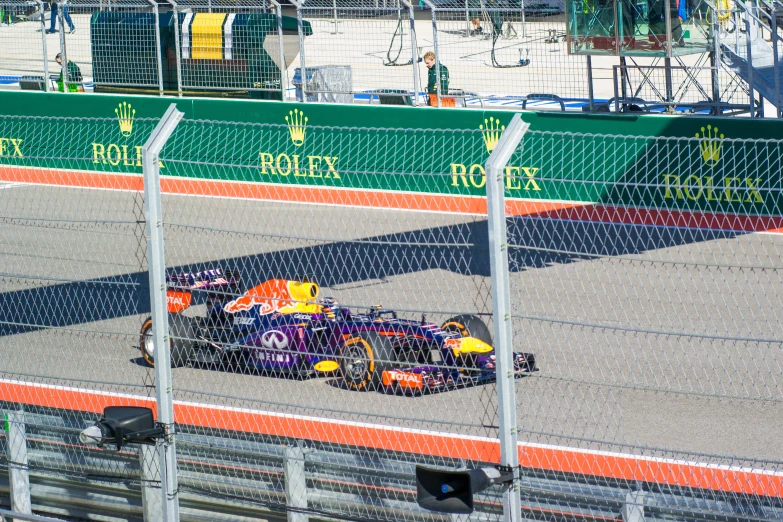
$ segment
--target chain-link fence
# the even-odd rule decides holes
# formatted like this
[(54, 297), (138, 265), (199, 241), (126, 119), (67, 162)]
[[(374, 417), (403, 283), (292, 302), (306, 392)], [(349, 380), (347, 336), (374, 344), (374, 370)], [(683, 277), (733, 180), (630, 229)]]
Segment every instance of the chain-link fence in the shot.
[[(545, 100), (559, 102), (573, 98), (586, 98), (588, 94), (587, 63), (584, 57), (570, 55), (565, 44), (566, 27), (562, 4), (529, 4), (525, 7), (519, 2), (496, 0), (486, 2), (467, 0), (464, 4), (454, 8), (449, 4), (432, 3), (432, 30), (425, 34), (420, 34), (420, 39), (433, 41), (440, 66), (448, 69), (448, 93), (465, 97), (470, 101), (477, 98), (497, 102)], [(448, 105), (464, 104), (464, 100), (448, 100)], [(554, 110), (565, 110), (561, 103)]]
[[(122, 463), (102, 461), (103, 450), (83, 446), (77, 436), (87, 425), (80, 414), (66, 412), (55, 419), (47, 416), (52, 406), (74, 411), (100, 412), (107, 402), (128, 403), (123, 397), (136, 396), (141, 402), (154, 395), (154, 376), (137, 355), (138, 331), (149, 308), (142, 188), (139, 176), (117, 174), (117, 165), (136, 165), (135, 150), (123, 134), (149, 135), (155, 122), (137, 118), (130, 129), (116, 119), (94, 120), (67, 118), (4, 117), (0, 117), (0, 275), (0, 406), (15, 417), (8, 419), (0, 442), (3, 469), (16, 464), (13, 454), (33, 454), (21, 469), (57, 480), (94, 481), (108, 484), (122, 482), (137, 490), (143, 486), (138, 449), (132, 448), (119, 455)], [(22, 449), (26, 430), (27, 448), (20, 453), (18, 444), (7, 445), (16, 430), (13, 425), (22, 426)], [(102, 145), (74, 138), (94, 133), (106, 140)], [(98, 395), (68, 392), (76, 388), (90, 389)], [(148, 460), (148, 464), (157, 468), (157, 460)]]
[[(522, 216), (507, 207), (514, 329), (521, 349), (536, 352), (542, 371), (517, 386), (521, 436), (530, 443), (585, 449), (567, 465), (573, 473), (587, 473), (601, 465), (602, 455), (631, 454), (660, 464), (660, 476), (667, 475), (666, 462), (700, 462), (714, 469), (748, 469), (770, 474), (780, 473), (779, 454), (765, 442), (778, 438), (774, 427), (781, 419), (781, 333), (778, 320), (780, 236), (746, 232), (780, 229), (781, 193), (777, 180), (782, 164), (780, 141), (725, 140), (718, 128), (707, 127), (692, 139), (678, 139), (527, 133), (524, 150), (514, 159), (520, 165), (535, 165), (540, 186), (555, 185), (592, 203)], [(703, 468), (682, 474), (694, 492), (727, 503), (739, 502), (736, 491), (704, 491), (697, 486), (700, 472), (709, 484), (722, 479)], [(656, 510), (655, 491), (641, 487), (641, 508)], [(593, 162), (616, 174), (611, 180), (591, 175)], [(578, 153), (559, 152), (577, 142)], [(761, 485), (763, 478), (757, 476), (744, 485)], [(675, 515), (686, 506), (665, 508)], [(628, 473), (630, 490), (637, 473)], [(532, 501), (536, 493), (522, 494)]]
[(67, 57), (68, 67), (63, 66), (62, 70), (69, 75), (72, 85), (84, 86), (86, 79), (91, 79), (95, 90), (101, 92), (116, 92), (120, 90), (141, 93), (160, 92), (163, 88), (163, 66), (161, 51), (163, 41), (169, 37), (169, 15), (161, 16), (156, 3), (151, 1), (127, 0), (109, 2), (84, 0), (71, 0), (60, 7), (58, 15), (60, 19), (60, 40), (63, 57)]
[[(175, 400), (218, 405), (226, 410), (247, 409), (264, 412), (230, 428), (238, 431), (283, 435), (299, 431), (297, 425), (318, 419), (307, 435), (332, 451), (358, 442), (357, 428), (400, 434), (403, 451), (428, 455), (434, 451), (427, 443), (389, 428), (428, 430), (468, 438), (444, 457), (464, 457), (468, 466), (474, 462), (466, 448), (478, 438), (497, 438), (497, 415), (492, 384), (475, 385), (494, 378), (489, 263), (478, 250), (487, 243), (486, 217), (471, 214), (481, 203), (465, 202), (465, 214), (436, 215), (421, 211), (417, 197), (371, 190), (372, 186), (391, 184), (416, 192), (431, 190), (450, 181), (439, 167), (464, 150), (483, 151), (482, 132), (345, 129), (310, 125), (302, 112), (291, 111), (288, 125), (239, 125), (191, 120), (180, 124), (162, 159), (170, 173), (220, 180), (195, 199), (183, 193), (163, 196), (167, 275), (172, 296), (182, 297), (192, 307), (170, 319), (174, 365), (173, 380)], [(385, 512), (381, 497), (360, 510), (341, 513), (358, 519), (395, 518)], [(370, 460), (384, 455), (384, 442), (368, 440)], [(337, 496), (352, 492), (356, 478), (334, 488)], [(475, 338), (472, 345), (449, 332), (469, 330)], [(234, 487), (228, 494), (251, 498), (260, 493)], [(205, 480), (201, 487), (214, 493), (223, 485)], [(380, 470), (367, 463), (370, 481)], [(192, 425), (198, 419), (187, 416), (176, 421)], [(422, 156), (429, 156), (430, 164), (415, 165)], [(395, 209), (387, 209), (390, 198), (396, 201)]]
[(4, 50), (0, 57), (0, 76), (18, 75), (20, 84), (23, 88), (48, 89), (47, 75), (50, 65), (46, 47), (55, 43), (46, 37), (45, 9), (46, 3), (30, 1), (9, 1), (0, 6), (0, 25), (3, 29), (0, 33), (0, 44)]
[[(273, 0), (257, 2), (193, 2), (187, 0), (178, 4), (175, 10), (176, 30), (179, 40), (172, 52), (178, 53), (176, 61), (178, 68), (181, 88), (184, 93), (194, 95), (210, 94), (224, 96), (239, 96), (260, 99), (283, 99), (288, 82), (287, 67), (298, 49), (298, 35), (295, 20), (288, 17), (283, 19), (279, 3)], [(286, 42), (290, 48), (286, 57)]]
[(163, 75), (160, 54), (162, 39), (168, 36), (168, 16), (161, 17), (156, 3), (131, 0), (109, 2), (82, 0), (68, 2), (10, 2), (0, 7), (0, 12), (5, 17), (0, 31), (0, 39), (4, 50), (0, 59), (0, 73), (8, 83), (18, 83), (22, 90), (32, 90), (70, 92), (101, 91), (160, 92), (163, 88)]
[[(53, 475), (84, 476), (89, 473), (145, 485), (144, 470), (107, 467), (104, 453), (75, 443), (84, 415), (52, 426), (52, 411), (97, 412), (114, 403), (154, 406), (153, 393), (174, 403), (160, 406), (159, 419), (167, 425), (167, 407), (175, 415), (166, 438), (168, 479), (164, 504), (178, 497), (224, 499), (283, 512), (362, 520), (443, 520), (417, 506), (413, 464), (461, 469), (520, 461), (517, 489), (491, 488), (476, 497), (475, 519), (505, 519), (546, 519), (554, 510), (574, 518), (717, 520), (778, 520), (783, 509), (777, 427), (781, 424), (781, 337), (779, 317), (782, 143), (778, 140), (735, 140), (709, 125), (692, 138), (653, 138), (524, 131), (518, 119), (488, 119), (475, 131), (316, 126), (304, 112), (292, 108), (284, 125), (183, 120), (175, 128), (171, 110), (153, 134), (152, 119), (1, 118), (2, 190), (2, 381), (3, 409), (24, 412), (33, 464)], [(147, 149), (130, 147), (129, 137), (151, 135)], [(132, 445), (127, 461), (139, 461)], [(40, 142), (41, 133), (61, 138)]]
[(352, 104), (355, 100), (413, 105), (415, 67), (421, 55), (415, 44), (415, 34), (411, 33), (413, 14), (410, 4), (403, 0), (357, 1), (305, 0), (299, 4), (297, 15), (311, 24), (314, 35), (304, 40), (304, 74), (300, 67), (294, 74), (297, 100), (303, 99), (303, 93), (307, 93), (307, 101), (333, 101)]
[[(672, 112), (763, 115), (765, 105), (780, 105), (780, 37), (774, 5), (765, 1), (759, 9), (745, 4), (715, 6), (698, 1), (664, 10), (661, 2), (641, 3), (630, 8), (622, 3), (594, 5), (588, 1), (521, 3), (515, 0), (361, 0), (304, 0), (283, 5), (275, 0), (244, 0), (237, 2), (198, 0), (155, 2), (147, 0), (45, 2), (8, 0), (1, 9), (0, 40), (9, 51), (0, 56), (0, 82), (24, 89), (142, 93), (282, 100), (460, 107), (507, 107), (541, 110), (602, 111), (612, 97), (651, 113), (667, 108)], [(670, 50), (663, 27), (678, 35)], [(627, 93), (622, 88), (616, 76), (627, 79)]]

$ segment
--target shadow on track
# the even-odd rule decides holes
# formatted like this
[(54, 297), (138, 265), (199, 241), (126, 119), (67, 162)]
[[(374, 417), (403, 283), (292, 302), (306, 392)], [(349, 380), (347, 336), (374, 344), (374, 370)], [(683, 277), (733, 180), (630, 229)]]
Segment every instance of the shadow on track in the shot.
[[(289, 249), (256, 255), (215, 259), (169, 269), (171, 273), (196, 271), (217, 267), (238, 269), (247, 284), (256, 284), (272, 277), (291, 279), (307, 275), (325, 287), (354, 283), (431, 270), (444, 270), (463, 275), (490, 276), (487, 221), (474, 222)], [(631, 255), (664, 248), (739, 236), (742, 232), (699, 229), (631, 225), (552, 219), (536, 216), (508, 219), (510, 271), (516, 272), (575, 262), (584, 262), (597, 257)], [(147, 272), (136, 272), (87, 281), (79, 281), (0, 293), (0, 336), (12, 335), (49, 327), (63, 327), (149, 313), (149, 285)]]

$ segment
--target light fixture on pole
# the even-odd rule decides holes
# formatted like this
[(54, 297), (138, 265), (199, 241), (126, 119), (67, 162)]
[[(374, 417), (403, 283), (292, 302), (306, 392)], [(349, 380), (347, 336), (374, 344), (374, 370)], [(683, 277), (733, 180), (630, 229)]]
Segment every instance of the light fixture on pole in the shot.
[(156, 440), (164, 436), (165, 432), (162, 426), (155, 422), (152, 410), (144, 407), (122, 406), (109, 406), (104, 409), (103, 417), (95, 424), (83, 430), (78, 437), (83, 444), (102, 446), (106, 444), (115, 443), (118, 451), (127, 443), (148, 444), (155, 444)]

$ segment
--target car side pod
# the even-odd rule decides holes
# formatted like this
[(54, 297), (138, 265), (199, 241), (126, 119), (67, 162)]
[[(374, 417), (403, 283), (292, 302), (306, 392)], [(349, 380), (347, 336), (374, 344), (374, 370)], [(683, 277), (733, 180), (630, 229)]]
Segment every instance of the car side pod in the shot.
[(509, 468), (502, 467), (494, 468), (490, 467), (459, 471), (448, 471), (416, 466), (417, 500), (420, 507), (432, 511), (456, 514), (469, 514), (473, 512), (473, 495), (482, 491), (495, 484), (510, 482), (513, 480), (513, 471)]

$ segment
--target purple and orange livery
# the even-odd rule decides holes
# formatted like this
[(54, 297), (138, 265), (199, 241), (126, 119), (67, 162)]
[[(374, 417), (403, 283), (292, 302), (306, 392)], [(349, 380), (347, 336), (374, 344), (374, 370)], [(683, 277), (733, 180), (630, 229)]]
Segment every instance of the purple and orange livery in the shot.
[[(356, 390), (379, 389), (414, 393), (441, 390), (493, 381), (495, 377), (495, 355), (489, 330), (477, 316), (456, 316), (439, 325), (433, 323), (399, 318), (396, 312), (375, 306), (362, 313), (357, 313), (329, 298), (319, 298), (320, 287), (312, 282), (272, 278), (241, 293), (241, 280), (236, 272), (214, 269), (192, 274), (181, 274), (167, 278), (169, 314), (179, 314), (191, 305), (193, 291), (206, 293), (207, 315), (192, 319), (192, 340), (187, 346), (187, 362), (215, 365), (237, 364), (266, 372), (285, 372), (301, 374), (339, 374), (347, 388)], [(537, 370), (534, 354), (514, 353), (514, 372), (520, 376)], [(145, 360), (153, 361), (148, 353)]]

